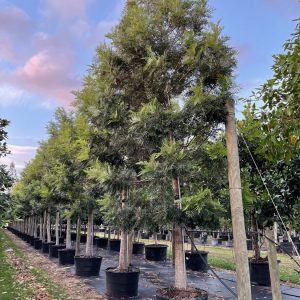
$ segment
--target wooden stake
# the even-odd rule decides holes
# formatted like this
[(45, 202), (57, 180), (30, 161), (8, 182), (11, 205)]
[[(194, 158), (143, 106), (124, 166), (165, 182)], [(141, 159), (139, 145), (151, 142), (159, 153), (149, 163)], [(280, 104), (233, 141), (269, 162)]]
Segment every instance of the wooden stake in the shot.
[(227, 114), (225, 130), (226, 136), (227, 155), (228, 165), (228, 175), (230, 195), (230, 201), (232, 221), (234, 240), (234, 246), (237, 280), (237, 285), (238, 299), (243, 300), (252, 300), (249, 270), (248, 254), (246, 244), (246, 238), (244, 216), (243, 209), (241, 185), (240, 172), (239, 158), (235, 115), (234, 104), (233, 100), (229, 99), (226, 102)]
[(279, 273), (279, 269), (277, 259), (276, 245), (271, 241), (274, 241), (274, 227), (273, 230), (271, 228), (267, 228), (265, 234), (266, 232), (267, 240), (268, 255), (269, 269), (271, 281), (272, 293), (272, 298), (275, 300), (280, 300), (282, 299), (281, 295), (280, 282)]

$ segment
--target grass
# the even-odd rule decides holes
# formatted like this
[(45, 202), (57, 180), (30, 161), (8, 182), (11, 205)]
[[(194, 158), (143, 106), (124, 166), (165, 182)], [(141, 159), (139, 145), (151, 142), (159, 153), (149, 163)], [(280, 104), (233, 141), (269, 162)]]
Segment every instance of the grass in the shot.
[(6, 252), (10, 247), (7, 242), (7, 238), (1, 229), (0, 232), (0, 299), (3, 300), (31, 299), (33, 295), (33, 290), (29, 287), (24, 284), (17, 281), (16, 276), (17, 275), (15, 269), (9, 264), (8, 259)]
[[(0, 234), (1, 238), (5, 241), (6, 245), (13, 250), (15, 254), (30, 270), (32, 274), (37, 282), (43, 285), (51, 299), (60, 300), (64, 300), (69, 299), (62, 286), (55, 283), (51, 280), (46, 271), (42, 270), (42, 269), (30, 266), (29, 268), (28, 258), (16, 245), (7, 234), (5, 234), (3, 230), (0, 230)], [(24, 296), (17, 298), (12, 297), (8, 298), (2, 298), (0, 293), (0, 300), (21, 299), (31, 299)], [(2, 264), (0, 264), (0, 279), (2, 274), (1, 270)], [(29, 296), (34, 294), (32, 290)], [(1, 284), (0, 286), (0, 292), (1, 290)], [(1, 242), (0, 246), (3, 244)]]
[[(204, 250), (209, 252), (208, 259), (210, 266), (226, 270), (236, 271), (235, 270), (234, 253), (233, 248), (220, 247), (206, 246), (197, 246), (198, 250)], [(278, 254), (278, 260), (280, 260), (279, 268), (280, 272), (280, 281), (287, 282), (295, 284), (300, 284), (300, 274), (294, 269), (300, 269), (296, 264), (290, 257), (285, 254)], [(169, 246), (167, 254), (170, 258), (171, 254), (171, 243), (167, 241), (159, 240), (158, 243), (161, 244), (165, 244)], [(155, 240), (139, 240), (147, 244), (153, 244)], [(190, 250), (190, 245), (186, 243), (185, 245), (185, 249)], [(248, 251), (248, 255), (250, 258), (253, 254), (252, 251)], [(262, 250), (262, 256), (266, 256), (266, 252)], [(103, 236), (102, 232), (101, 234), (98, 236)]]

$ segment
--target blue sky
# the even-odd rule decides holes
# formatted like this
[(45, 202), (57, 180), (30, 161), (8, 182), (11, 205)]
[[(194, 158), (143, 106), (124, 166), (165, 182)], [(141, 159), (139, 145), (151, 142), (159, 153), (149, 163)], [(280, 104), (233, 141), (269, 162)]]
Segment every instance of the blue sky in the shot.
[[(19, 172), (24, 166), (25, 162), (32, 158), (38, 145), (38, 141), (46, 138), (46, 125), (51, 119), (55, 110), (59, 106), (68, 107), (73, 98), (71, 91), (80, 88), (81, 79), (85, 73), (92, 59), (97, 45), (105, 40), (105, 35), (118, 22), (126, 0), (0, 0), (0, 117), (8, 119), (11, 123), (8, 129), (9, 137), (8, 143), (12, 154), (1, 161), (5, 164), (14, 161)], [(271, 68), (273, 54), (282, 52), (282, 44), (294, 30), (295, 24), (292, 20), (299, 17), (300, 7), (299, 0), (210, 0), (209, 5), (214, 8), (213, 19), (221, 21), (225, 34), (231, 38), (230, 42), (239, 52), (238, 58), (237, 81), (240, 87), (239, 96), (247, 96), (266, 79), (272, 75)]]

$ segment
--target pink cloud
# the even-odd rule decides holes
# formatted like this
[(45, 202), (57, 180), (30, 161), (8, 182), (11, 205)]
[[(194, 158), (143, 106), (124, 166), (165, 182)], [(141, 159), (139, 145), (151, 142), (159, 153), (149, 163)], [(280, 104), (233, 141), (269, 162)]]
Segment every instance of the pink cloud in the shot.
[(62, 0), (47, 0), (46, 3), (47, 7), (46, 8), (46, 13), (50, 14), (51, 15), (59, 16), (59, 18), (65, 21), (68, 21), (72, 19), (79, 18), (83, 18), (85, 17), (88, 5), (93, 1), (89, 0)]
[(79, 88), (80, 84), (79, 80), (74, 79), (72, 72), (72, 62), (65, 57), (59, 57), (59, 55), (55, 56), (55, 53), (49, 53), (46, 51), (39, 52), (34, 55), (25, 63), (23, 67), (19, 68), (11, 78), (11, 81), (24, 88), (39, 93), (43, 95), (57, 100), (64, 105), (68, 105), (73, 99), (71, 91)]

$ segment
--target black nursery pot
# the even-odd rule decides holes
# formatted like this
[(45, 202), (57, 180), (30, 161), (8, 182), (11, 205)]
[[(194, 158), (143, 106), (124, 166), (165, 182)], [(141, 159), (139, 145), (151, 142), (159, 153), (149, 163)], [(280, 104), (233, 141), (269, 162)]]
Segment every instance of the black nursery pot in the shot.
[(74, 257), (75, 263), (75, 274), (78, 276), (90, 277), (91, 276), (99, 276), (100, 269), (102, 260), (102, 257), (98, 256), (99, 257), (88, 257), (80, 256), (76, 256)]
[(166, 260), (167, 248), (168, 247), (167, 245), (157, 244), (154, 244), (150, 245), (146, 245), (145, 248), (145, 255), (147, 260), (154, 261), (162, 261)]
[(134, 243), (133, 244), (132, 253), (137, 255), (141, 255), (144, 254), (145, 245), (144, 243), (140, 243), (136, 242)]
[(34, 241), (34, 249), (39, 250), (42, 248), (42, 240), (38, 239)]
[(75, 249), (61, 249), (59, 250), (58, 251), (58, 261), (60, 265), (73, 265), (74, 263)]
[(291, 242), (284, 242), (280, 243), (280, 245), (283, 250), (283, 252), (288, 254), (292, 256), (293, 256), (294, 252), (294, 250), (293, 246)]
[(253, 243), (251, 239), (247, 239), (246, 241), (247, 245), (247, 250), (252, 250), (253, 248)]
[(97, 247), (102, 248), (107, 248), (108, 242), (108, 238), (96, 238), (95, 245), (96, 243)]
[[(186, 268), (191, 270), (196, 271), (207, 272), (208, 270), (208, 252), (204, 251), (199, 251), (199, 254), (196, 252), (185, 251), (185, 256)], [(200, 255), (201, 253), (201, 257)]]
[(76, 241), (76, 235), (77, 237), (76, 233), (73, 233), (72, 231), (71, 236), (71, 241)]
[(122, 242), (118, 239), (111, 239), (110, 242), (110, 250), (114, 251), (118, 251), (119, 253), (120, 249), (120, 242)]
[(46, 243), (48, 242), (43, 242), (42, 245), (42, 253), (49, 253), (49, 246), (51, 245), (55, 245), (55, 243), (54, 242)]
[(80, 239), (80, 243), (86, 243), (87, 239), (87, 234), (81, 234)]
[[(170, 300), (174, 299), (174, 295), (173, 297), (171, 290), (170, 292), (170, 296), (166, 295), (166, 291), (167, 292), (169, 288), (161, 288), (163, 289), (158, 289), (156, 292), (156, 300)], [(184, 296), (184, 299), (195, 300), (208, 300), (208, 293), (205, 291), (200, 289), (196, 289), (199, 291), (199, 294), (195, 296), (188, 296), (187, 294), (188, 298)]]
[(106, 295), (110, 297), (119, 298), (125, 298), (134, 297), (138, 295), (138, 289), (139, 273), (140, 273), (139, 269), (135, 269), (128, 271), (124, 272), (114, 271), (114, 268), (106, 268)]
[(66, 246), (64, 245), (50, 245), (49, 250), (49, 257), (52, 258), (58, 258), (58, 250), (63, 249), (65, 249)]
[(269, 267), (268, 261), (262, 261), (264, 262), (258, 261), (251, 261), (250, 259), (249, 263), (250, 275), (250, 279), (251, 283), (254, 283), (258, 285), (267, 286), (271, 286), (271, 282), (270, 278)]
[(32, 247), (33, 246), (34, 248), (34, 244), (36, 240), (39, 240), (39, 238), (32, 238), (30, 243)]

